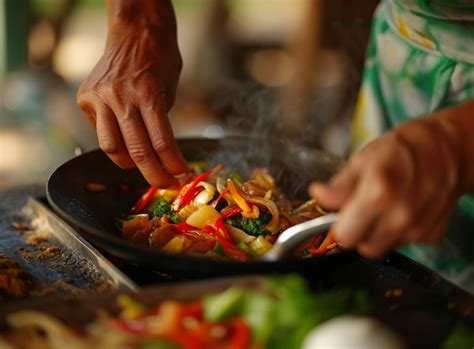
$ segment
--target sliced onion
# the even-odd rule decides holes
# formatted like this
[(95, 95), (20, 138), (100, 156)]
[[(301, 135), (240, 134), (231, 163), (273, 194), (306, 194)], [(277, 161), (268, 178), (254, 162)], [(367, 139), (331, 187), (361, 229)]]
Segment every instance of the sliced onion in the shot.
[(226, 225), (232, 237), (232, 238), (236, 243), (243, 242), (248, 244), (249, 243), (250, 243), (257, 238), (253, 236), (246, 233), (242, 230), (238, 228), (234, 227), (230, 225)]
[(227, 189), (227, 184), (226, 180), (220, 177), (218, 177), (216, 183), (216, 188), (219, 193), (220, 194), (226, 190), (227, 190), (227, 192), (223, 197), (227, 202), (229, 205), (235, 203), (235, 202), (230, 194)]
[(253, 252), (259, 256), (261, 256), (268, 252), (272, 247), (272, 244), (266, 240), (263, 236), (260, 236), (250, 243), (250, 248), (251, 248)]
[(221, 177), (218, 177), (216, 181), (216, 187), (218, 192), (221, 193), (226, 189), (226, 185), (227, 183), (225, 179)]
[(198, 186), (200, 186), (204, 188), (204, 190), (199, 193), (194, 199), (193, 201), (195, 205), (201, 205), (209, 203), (214, 197), (216, 190), (215, 186), (209, 183), (203, 181), (198, 184)]
[(242, 185), (242, 189), (247, 195), (254, 196), (258, 196), (263, 197), (267, 191), (268, 190), (264, 188), (257, 184), (255, 180), (248, 180)]
[(173, 254), (177, 254), (182, 253), (188, 246), (189, 248), (189, 243), (184, 236), (180, 235), (176, 236), (163, 246), (162, 250), (165, 252)]
[(275, 188), (275, 182), (273, 177), (269, 174), (267, 169), (265, 168), (257, 168), (250, 174), (250, 179), (255, 180), (256, 183), (261, 187), (268, 190), (274, 188)]
[(207, 205), (202, 205), (194, 212), (187, 218), (186, 223), (194, 227), (201, 229), (207, 225), (213, 225), (220, 216), (219, 212), (211, 206)]
[(179, 210), (178, 214), (180, 218), (181, 222), (186, 221), (189, 216), (198, 209), (197, 207), (192, 204), (188, 204), (180, 210)]
[(282, 211), (280, 214), (281, 218), (286, 219), (291, 226), (296, 224), (301, 223), (296, 219), (297, 218), (292, 216), (287, 212)]
[(277, 233), (280, 229), (280, 224), (279, 211), (276, 205), (272, 200), (266, 199), (259, 197), (246, 197), (246, 200), (252, 203), (256, 204), (261, 205), (267, 208), (272, 215), (272, 219), (270, 221), (264, 228), (272, 234), (273, 234)]
[(316, 204), (316, 203), (315, 199), (311, 199), (303, 203), (292, 211), (295, 213), (299, 213), (303, 211), (307, 211), (311, 209), (313, 209)]

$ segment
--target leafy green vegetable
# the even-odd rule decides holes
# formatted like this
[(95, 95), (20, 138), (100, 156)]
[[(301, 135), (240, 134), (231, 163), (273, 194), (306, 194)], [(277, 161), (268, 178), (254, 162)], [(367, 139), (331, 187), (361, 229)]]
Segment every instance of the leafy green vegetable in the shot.
[(151, 213), (152, 217), (157, 217), (155, 216), (161, 217), (167, 215), (171, 215), (171, 202), (164, 198), (160, 198), (151, 209)]
[(263, 214), (258, 218), (243, 218), (241, 222), (241, 226), (244, 231), (250, 235), (257, 236), (261, 235), (265, 235), (269, 234), (264, 230), (264, 228), (269, 221), (270, 221), (272, 216), (269, 212), (267, 212)]
[(167, 217), (169, 218), (169, 222), (174, 223), (172, 224), (176, 224), (180, 223), (181, 219), (179, 215), (177, 214), (171, 214)]
[(450, 335), (446, 340), (443, 345), (443, 349), (471, 348), (474, 344), (474, 332), (469, 330), (465, 326), (461, 325), (457, 325), (452, 331)]
[(207, 320), (214, 321), (221, 321), (234, 316), (240, 317), (251, 326), (253, 339), (264, 347), (276, 349), (299, 348), (309, 331), (324, 321), (344, 313), (364, 314), (368, 311), (369, 305), (365, 293), (358, 291), (343, 289), (335, 290), (313, 295), (302, 278), (296, 274), (282, 277), (267, 278), (265, 292), (252, 291), (237, 287), (229, 289), (219, 294), (210, 296), (204, 299), (204, 315)]
[[(275, 314), (277, 310), (278, 304), (272, 297), (254, 292), (252, 295), (246, 294), (245, 300), (240, 307), (241, 315), (245, 322), (249, 324), (252, 329), (252, 335), (256, 342), (261, 343), (266, 343), (273, 332), (279, 330), (279, 325), (275, 320)], [(265, 347), (272, 348), (271, 346), (267, 346)]]
[(205, 299), (204, 304), (204, 315), (205, 319), (215, 322), (219, 322), (224, 320), (230, 317), (234, 314), (238, 313), (241, 304), (245, 297), (245, 291), (239, 288), (230, 288), (217, 296), (212, 296)]

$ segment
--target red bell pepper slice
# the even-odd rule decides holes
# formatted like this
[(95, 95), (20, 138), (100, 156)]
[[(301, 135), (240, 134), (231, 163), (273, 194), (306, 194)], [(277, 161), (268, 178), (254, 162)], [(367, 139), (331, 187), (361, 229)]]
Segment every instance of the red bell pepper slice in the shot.
[(218, 218), (215, 223), (215, 225), (219, 232), (221, 232), (221, 233), (226, 240), (233, 242), (233, 240), (222, 218)]
[(193, 200), (197, 195), (197, 194), (203, 190), (204, 190), (204, 188), (200, 186), (196, 186), (196, 187), (189, 188), (186, 192), (185, 197), (184, 195), (181, 201), (179, 207), (183, 207), (185, 206)]
[(216, 233), (216, 237), (218, 241), (222, 247), (224, 251), (224, 252), (230, 259), (240, 261), (248, 261), (251, 259), (250, 258), (244, 251), (239, 248), (232, 242), (223, 238), (217, 231)]
[(176, 205), (177, 209), (183, 207), (189, 203), (203, 188), (197, 187), (200, 182), (208, 178), (213, 171), (212, 169), (205, 172), (197, 177), (191, 182), (183, 187), (178, 194), (175, 200), (173, 205)]
[(183, 318), (186, 317), (192, 317), (198, 319), (202, 319), (204, 311), (202, 302), (201, 301), (197, 301), (185, 305), (183, 306), (182, 313)]
[(234, 206), (229, 209), (225, 209), (220, 212), (222, 219), (227, 219), (232, 217), (242, 212), (242, 210), (240, 207), (236, 206)]
[(203, 227), (202, 230), (203, 231), (215, 237), (217, 237), (217, 229), (215, 227), (208, 225), (207, 225)]
[(199, 230), (198, 229), (186, 223), (181, 223), (177, 224), (174, 224), (174, 225), (178, 230), (181, 233), (186, 233), (191, 232)]
[(203, 231), (215, 237), (223, 249), (225, 254), (232, 260), (245, 261), (249, 261), (250, 257), (243, 251), (235, 245), (222, 219), (218, 219), (216, 222), (216, 226), (212, 226), (208, 225), (202, 228), (202, 232)]
[(221, 238), (218, 238), (220, 244), (222, 245), (224, 252), (230, 259), (238, 261), (245, 262), (250, 261), (250, 257), (242, 250), (235, 245)]
[(230, 320), (234, 333), (232, 337), (230, 345), (229, 344), (228, 349), (247, 349), (250, 345), (251, 334), (251, 330), (249, 326), (242, 319), (238, 318), (233, 318), (235, 319)]
[(334, 243), (335, 241), (332, 231), (329, 231), (325, 238), (319, 247), (315, 248), (309, 248), (308, 251), (311, 255), (315, 256), (324, 254), (328, 252), (327, 247)]
[(229, 192), (229, 189), (227, 188), (225, 188), (220, 194), (210, 205), (215, 208), (220, 201), (221, 200), (223, 199), (225, 195)]
[(222, 219), (218, 218), (220, 219), (216, 220), (215, 226), (207, 225), (202, 228), (202, 232), (203, 231), (215, 237), (216, 238), (221, 238), (233, 243), (233, 241), (222, 220)]
[(142, 211), (150, 202), (153, 198), (158, 188), (153, 186), (149, 188), (149, 189), (136, 203), (134, 206), (133, 211), (136, 214)]

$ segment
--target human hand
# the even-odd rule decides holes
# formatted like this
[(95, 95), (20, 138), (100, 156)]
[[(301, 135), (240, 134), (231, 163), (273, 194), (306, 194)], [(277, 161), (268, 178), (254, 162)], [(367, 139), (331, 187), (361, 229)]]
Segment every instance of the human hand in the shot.
[[(161, 187), (173, 185), (177, 181), (173, 176), (187, 171), (187, 165), (175, 141), (167, 113), (174, 103), (176, 88), (182, 64), (176, 40), (175, 25), (174, 20), (167, 26), (164, 22), (152, 23), (143, 17), (127, 20), (118, 17), (109, 21), (109, 33), (104, 54), (80, 88), (77, 95), (77, 102), (87, 118), (96, 129), (100, 148), (121, 168), (129, 168), (137, 166), (149, 183)], [(135, 5), (131, 1), (128, 6)]]
[(350, 159), (346, 167), (327, 184), (313, 183), (309, 189), (310, 195), (317, 199), (323, 207), (333, 210), (340, 210), (340, 220), (334, 227), (335, 238), (344, 245), (356, 248), (360, 254), (370, 258), (381, 257), (393, 247), (410, 243), (419, 242), (435, 243), (441, 238), (446, 229), (457, 198), (461, 193), (461, 151), (450, 130), (435, 117), (429, 117), (424, 119), (405, 123), (376, 140)]

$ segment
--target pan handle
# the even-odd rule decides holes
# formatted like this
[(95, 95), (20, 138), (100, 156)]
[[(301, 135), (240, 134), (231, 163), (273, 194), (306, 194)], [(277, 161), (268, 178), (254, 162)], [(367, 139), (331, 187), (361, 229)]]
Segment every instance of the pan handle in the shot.
[(263, 256), (262, 256), (261, 260), (274, 262), (275, 261), (281, 260), (287, 257), (298, 247), (316, 235), (327, 232), (332, 225), (338, 220), (340, 214), (332, 213), (295, 225), (287, 229), (280, 235), (270, 251)]

